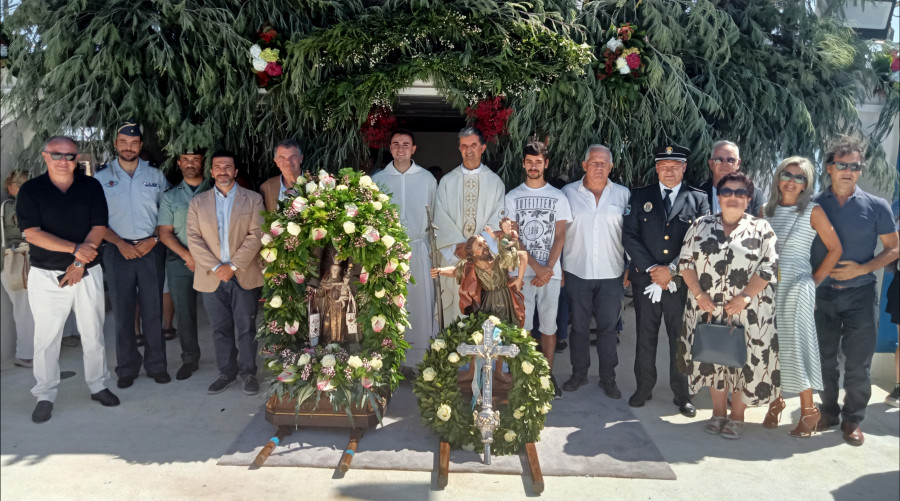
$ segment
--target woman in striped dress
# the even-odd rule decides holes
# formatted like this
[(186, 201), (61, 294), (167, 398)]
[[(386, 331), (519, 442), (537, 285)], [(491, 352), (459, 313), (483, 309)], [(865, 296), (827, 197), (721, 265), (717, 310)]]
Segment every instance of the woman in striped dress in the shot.
[[(782, 392), (799, 393), (801, 405), (800, 423), (789, 434), (795, 437), (810, 437), (820, 419), (818, 409), (813, 402), (813, 390), (822, 390), (821, 366), (814, 318), (815, 300), (815, 289), (828, 275), (840, 258), (842, 250), (840, 242), (823, 209), (811, 201), (810, 181), (814, 174), (813, 164), (805, 158), (796, 156), (787, 158), (777, 166), (774, 176), (775, 180), (768, 203), (763, 207), (761, 216), (768, 220), (776, 234), (779, 259), (779, 276), (775, 295), (777, 334), (780, 360)], [(811, 244), (818, 234), (829, 253), (814, 272), (810, 263)], [(786, 404), (780, 395), (770, 406), (763, 425), (775, 429)]]

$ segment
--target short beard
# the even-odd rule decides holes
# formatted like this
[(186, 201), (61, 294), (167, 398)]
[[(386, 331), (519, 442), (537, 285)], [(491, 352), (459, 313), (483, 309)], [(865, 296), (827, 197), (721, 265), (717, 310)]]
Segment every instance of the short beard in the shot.
[(480, 256), (475, 256), (475, 260), (480, 261), (491, 262), (495, 259), (494, 258), (489, 249), (487, 248), (486, 247)]
[(120, 159), (129, 162), (136, 160), (139, 156), (139, 151), (138, 153), (134, 153), (130, 158), (123, 153), (119, 151), (118, 155)]

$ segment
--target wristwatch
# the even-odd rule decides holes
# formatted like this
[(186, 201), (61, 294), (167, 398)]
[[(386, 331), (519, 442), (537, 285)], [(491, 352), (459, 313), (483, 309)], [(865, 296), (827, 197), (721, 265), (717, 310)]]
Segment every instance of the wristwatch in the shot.
[(674, 263), (669, 263), (668, 268), (672, 276), (677, 276), (677, 270), (678, 272), (677, 265)]
[(76, 259), (73, 263), (73, 265), (77, 268), (82, 268), (84, 264), (77, 260)]
[(235, 272), (239, 269), (238, 268), (236, 265), (232, 264), (230, 264), (230, 267), (233, 272)]
[(750, 303), (752, 299), (751, 296), (747, 295), (747, 294), (743, 292), (738, 295), (742, 296), (745, 303), (745, 304), (749, 304)]

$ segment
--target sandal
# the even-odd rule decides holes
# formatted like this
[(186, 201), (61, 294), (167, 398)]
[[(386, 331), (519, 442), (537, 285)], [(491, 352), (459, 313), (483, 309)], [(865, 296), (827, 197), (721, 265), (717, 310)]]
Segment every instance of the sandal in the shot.
[(810, 408), (802, 408), (800, 420), (796, 428), (790, 431), (789, 433), (792, 437), (799, 438), (808, 438), (816, 431), (821, 416), (819, 412), (818, 407), (814, 405)]
[(782, 413), (786, 406), (783, 398), (779, 396), (776, 400), (772, 401), (763, 422), (763, 427), (772, 429), (777, 428), (781, 418)]
[(177, 335), (177, 331), (174, 327), (170, 327), (172, 328), (162, 330), (163, 336), (165, 341), (170, 341), (175, 339)]
[(744, 421), (737, 421), (728, 419), (725, 425), (722, 429), (721, 433), (721, 437), (732, 440), (737, 440), (741, 438), (745, 423)]
[(704, 427), (704, 431), (709, 434), (713, 435), (717, 435), (721, 434), (723, 428), (727, 421), (727, 416), (717, 416), (713, 415), (708, 422)]

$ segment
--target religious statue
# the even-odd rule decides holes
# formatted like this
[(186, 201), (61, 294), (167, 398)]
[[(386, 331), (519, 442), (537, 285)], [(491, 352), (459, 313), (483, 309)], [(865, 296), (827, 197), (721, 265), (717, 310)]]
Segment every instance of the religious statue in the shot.
[(492, 254), (482, 235), (476, 235), (468, 239), (465, 250), (466, 259), (460, 261), (454, 266), (431, 269), (431, 277), (441, 276), (455, 277), (459, 285), (459, 305), (462, 312), (468, 315), (478, 311), (483, 311), (498, 318), (503, 322), (514, 324), (520, 327), (524, 326), (524, 298), (521, 292), (524, 280), (524, 274), (527, 263), (527, 252), (519, 250), (514, 252), (517, 258), (518, 275), (514, 278), (509, 276), (507, 269)]
[[(336, 262), (327, 251), (323, 259), (323, 268), (327, 268), (328, 272), (321, 279), (319, 285), (315, 290), (310, 307), (310, 332), (317, 331), (323, 344), (336, 343), (341, 344), (360, 343), (361, 341), (356, 322), (356, 304), (350, 284), (351, 273), (353, 265), (348, 263), (345, 270), (342, 262)], [(318, 322), (316, 326), (311, 324)]]
[(498, 244), (498, 259), (500, 267), (509, 271), (513, 271), (518, 265), (518, 253), (521, 249), (518, 232), (518, 224), (507, 216), (500, 220), (500, 229), (495, 231), (489, 226), (485, 226), (484, 231), (491, 235)]

